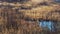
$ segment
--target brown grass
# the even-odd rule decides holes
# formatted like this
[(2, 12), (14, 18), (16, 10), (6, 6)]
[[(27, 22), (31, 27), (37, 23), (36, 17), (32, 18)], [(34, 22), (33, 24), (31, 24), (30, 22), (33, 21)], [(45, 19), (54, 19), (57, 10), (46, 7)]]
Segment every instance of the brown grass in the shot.
[[(24, 13), (24, 15), (26, 18), (27, 16), (34, 19), (39, 19), (39, 18), (42, 18), (42, 19), (51, 19), (51, 20), (56, 20), (58, 16), (59, 17), (60, 5), (55, 5), (54, 3), (53, 5), (50, 6), (41, 6), (36, 8), (33, 8), (31, 10), (21, 10), (19, 12), (23, 12)], [(55, 11), (58, 13), (55, 13)], [(48, 15), (48, 14), (51, 14), (51, 15)], [(54, 18), (54, 19), (51, 19), (51, 18)], [(55, 14), (53, 14), (54, 12)], [(58, 20), (60, 20), (59, 18)], [(52, 14), (51, 13), (52, 12)], [(54, 15), (54, 17), (53, 16)], [(46, 17), (48, 17), (46, 18)], [(57, 16), (56, 15), (57, 15)], [(56, 17), (55, 16), (56, 16)], [(55, 17), (55, 18), (54, 18)]]
[[(9, 7), (4, 7), (8, 5), (5, 5), (3, 7), (0, 8), (0, 29), (1, 31), (0, 31), (0, 34), (40, 34), (42, 31), (41, 27), (39, 26), (39, 23), (36, 20), (42, 19), (41, 20), (57, 20), (60, 21), (60, 14), (59, 11), (60, 11), (60, 5), (57, 4), (44, 5), (42, 6), (42, 5), (39, 5), (39, 6), (38, 5), (35, 5), (35, 8), (34, 5), (27, 3), (26, 4), (21, 4), (21, 6), (19, 4), (14, 4), (14, 7), (13, 8), (9, 8)], [(21, 9), (22, 5), (24, 8), (31, 8), (31, 9)], [(20, 8), (19, 8), (20, 7)], [(35, 20), (35, 21), (34, 20)], [(45, 33), (44, 34), (45, 34)]]

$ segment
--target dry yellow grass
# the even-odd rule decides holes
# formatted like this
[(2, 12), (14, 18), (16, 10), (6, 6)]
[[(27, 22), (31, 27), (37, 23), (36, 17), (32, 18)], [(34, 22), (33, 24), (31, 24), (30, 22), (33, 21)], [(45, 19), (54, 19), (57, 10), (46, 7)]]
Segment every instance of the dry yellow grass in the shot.
[[(59, 17), (60, 5), (54, 4), (50, 6), (41, 6), (36, 8), (33, 8), (31, 10), (21, 10), (19, 12), (23, 12), (24, 13), (24, 15), (26, 18), (27, 16), (31, 18), (34, 18), (34, 19), (39, 19), (39, 18), (42, 18), (42, 19), (51, 19), (51, 18), (54, 18), (56, 21), (57, 17)], [(49, 12), (51, 14), (51, 12), (53, 12), (56, 11), (55, 14), (52, 13), (52, 15), (48, 15)], [(58, 12), (58, 14), (56, 14), (56, 12)], [(52, 15), (54, 15), (54, 17)], [(57, 16), (56, 16), (57, 15)], [(47, 16), (48, 16), (48, 17)], [(55, 16), (56, 16), (56, 17)], [(47, 18), (46, 18), (47, 17)], [(54, 17), (55, 17), (55, 18)], [(52, 20), (53, 20), (53, 19)]]
[[(60, 11), (60, 5), (57, 4), (51, 4), (49, 6), (48, 5), (46, 6), (44, 5), (42, 6), (42, 5), (39, 5), (39, 6), (34, 8), (34, 6), (35, 4), (32, 2), (33, 3), (33, 7), (32, 7), (32, 4), (27, 3), (26, 4), (24, 3), (24, 4), (19, 4), (19, 3), (15, 4), (14, 3), (9, 3), (9, 4), (3, 3), (4, 6), (6, 6), (8, 5), (11, 4), (10, 6), (14, 6), (14, 8), (10, 8), (9, 7), (7, 8), (7, 7), (2, 7), (2, 8), (0, 8), (0, 14), (2, 13), (2, 14), (4, 14), (4, 15), (0, 16), (1, 19), (0, 19), (0, 24), (2, 24), (2, 26), (4, 26), (4, 28), (1, 27), (2, 28), (2, 31), (1, 31), (3, 34), (11, 34), (11, 33), (14, 34), (15, 32), (16, 34), (26, 34), (26, 32), (32, 34), (34, 32), (35, 33), (35, 30), (36, 32), (41, 32), (42, 30), (37, 21), (34, 21), (35, 20), (29, 21), (24, 19), (25, 18), (29, 19), (27, 17), (29, 17), (30, 19), (36, 19), (36, 20), (41, 19), (45, 20), (48, 19), (48, 20), (59, 20), (60, 21), (60, 14), (59, 14), (59, 11)], [(32, 9), (21, 9), (21, 8), (18, 8), (24, 6), (25, 8), (31, 7)], [(37, 6), (37, 4), (36, 5)], [(4, 9), (4, 8), (6, 8)], [(17, 10), (17, 9), (19, 9)], [(6, 15), (8, 15), (6, 16)], [(4, 18), (6, 18), (4, 19)], [(12, 5), (13, 4), (13, 5)], [(19, 10), (19, 11), (18, 11)], [(40, 34), (40, 33), (39, 34)]]
[[(33, 21), (32, 23), (31, 21), (27, 21), (18, 17), (20, 17), (20, 15), (24, 16), (22, 14), (20, 14), (20, 12), (18, 13), (18, 11), (16, 12), (15, 9), (12, 9), (10, 8), (10, 9), (8, 9), (6, 8), (5, 10), (4, 8), (0, 8), (1, 10), (0, 10), (0, 15), (2, 13), (1, 19), (0, 19), (0, 22), (1, 24), (4, 28), (1, 27), (2, 29), (1, 33), (3, 33), (3, 34), (10, 34), (10, 33), (13, 33), (14, 34), (14, 33), (17, 33), (17, 34), (24, 34), (24, 33), (26, 34), (25, 32), (27, 32), (28, 33), (29, 32), (29, 33), (32, 33), (33, 31), (38, 31), (41, 32), (43, 30), (38, 26), (38, 23)], [(14, 24), (12, 25), (12, 23)], [(6, 15), (8, 15), (6, 16)], [(4, 19), (4, 18), (6, 18)], [(4, 21), (6, 21), (4, 22)], [(24, 32), (24, 31), (26, 31)], [(4, 17), (3, 17), (4, 16)], [(12, 18), (12, 19), (11, 18)], [(10, 20), (11, 19), (11, 20)], [(7, 21), (6, 20), (7, 20)], [(3, 22), (3, 23), (2, 22)], [(16, 25), (16, 26), (15, 26)]]

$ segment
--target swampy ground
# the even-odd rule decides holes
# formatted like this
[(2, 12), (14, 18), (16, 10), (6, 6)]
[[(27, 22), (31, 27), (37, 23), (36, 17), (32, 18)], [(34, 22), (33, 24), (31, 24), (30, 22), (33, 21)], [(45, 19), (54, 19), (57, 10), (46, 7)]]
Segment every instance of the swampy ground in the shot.
[(60, 3), (58, 1), (60, 0), (55, 1), (57, 0), (44, 0), (46, 1), (42, 0), (0, 0), (0, 34), (60, 34)]

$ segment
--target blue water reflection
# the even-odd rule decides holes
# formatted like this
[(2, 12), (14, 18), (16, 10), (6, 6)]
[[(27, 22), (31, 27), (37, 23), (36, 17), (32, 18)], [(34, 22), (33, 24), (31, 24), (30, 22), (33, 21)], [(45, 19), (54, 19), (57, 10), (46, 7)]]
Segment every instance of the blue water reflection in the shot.
[(44, 28), (46, 27), (51, 31), (55, 31), (54, 24), (52, 21), (40, 21), (40, 26)]
[(54, 0), (55, 2), (60, 3), (60, 0)]

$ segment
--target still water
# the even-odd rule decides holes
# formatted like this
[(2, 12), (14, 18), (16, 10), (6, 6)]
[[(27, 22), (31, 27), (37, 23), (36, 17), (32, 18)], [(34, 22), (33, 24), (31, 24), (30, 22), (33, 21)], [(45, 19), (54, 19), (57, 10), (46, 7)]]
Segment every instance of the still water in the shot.
[(56, 31), (55, 30), (54, 22), (52, 21), (40, 21), (39, 23), (41, 24), (39, 24), (41, 28), (46, 28), (47, 26), (48, 30), (52, 31)]

